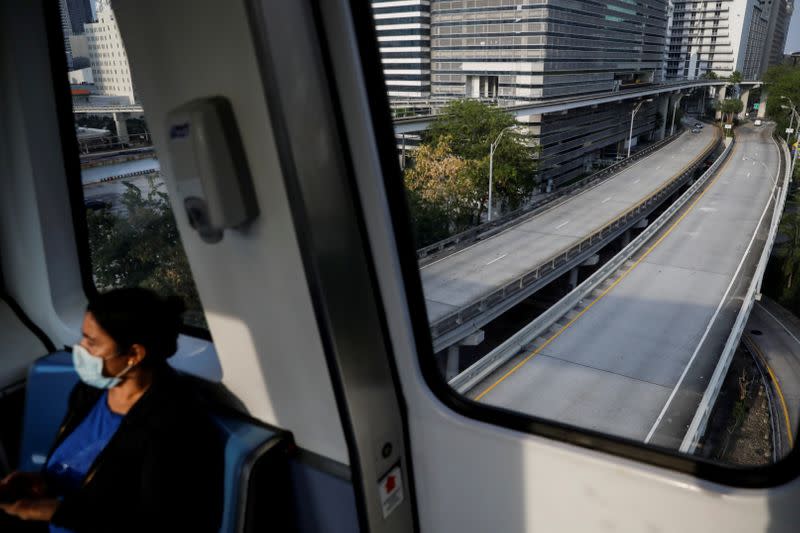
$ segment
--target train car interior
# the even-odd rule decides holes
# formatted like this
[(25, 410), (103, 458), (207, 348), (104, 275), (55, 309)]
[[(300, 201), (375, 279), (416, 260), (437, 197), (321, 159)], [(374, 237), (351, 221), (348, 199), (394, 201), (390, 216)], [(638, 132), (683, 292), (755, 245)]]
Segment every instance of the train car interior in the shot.
[[(800, 528), (800, 461), (794, 450), (779, 461), (758, 467), (736, 466), (641, 441), (476, 400), (452, 388), (429, 327), (424, 293), (370, 2), (363, 0), (120, 0), (99, 1), (88, 43), (100, 44), (100, 61), (128, 61), (135, 99), (86, 100), (69, 77), (79, 47), (65, 35), (59, 1), (0, 1), (0, 354), (0, 478), (15, 470), (42, 469), (77, 377), (68, 348), (79, 341), (86, 303), (96, 294), (121, 285), (180, 292), (189, 306), (172, 366), (198, 387), (209, 402), (225, 453), (223, 531), (392, 532), (523, 532), (654, 531), (789, 532)], [(104, 45), (109, 21), (119, 30), (125, 49)], [(90, 133), (114, 126), (118, 145), (101, 144)], [(101, 169), (129, 165), (123, 176), (99, 177)]]

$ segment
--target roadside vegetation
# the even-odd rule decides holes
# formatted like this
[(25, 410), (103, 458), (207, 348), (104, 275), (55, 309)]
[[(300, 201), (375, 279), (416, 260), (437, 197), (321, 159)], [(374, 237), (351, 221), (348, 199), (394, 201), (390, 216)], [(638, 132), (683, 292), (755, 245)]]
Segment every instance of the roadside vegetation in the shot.
[(180, 238), (175, 220), (166, 192), (159, 190), (164, 185), (151, 176), (147, 195), (138, 186), (125, 182), (127, 189), (121, 198), (124, 213), (118, 214), (110, 209), (88, 210), (87, 215), (91, 263), (95, 286), (101, 291), (125, 287), (146, 287), (164, 295), (174, 294), (182, 297), (188, 307), (183, 321), (190, 326), (207, 328), (199, 298)]
[(423, 135), (422, 140), (404, 174), (404, 178), (417, 245), (422, 247), (479, 224), (488, 209), (490, 146), (505, 129), (494, 153), (493, 170), (493, 203), (496, 210), (512, 210), (522, 206), (536, 188), (537, 149), (532, 136), (525, 132), (523, 126), (517, 127), (514, 117), (501, 109), (471, 100), (456, 100), (447, 105)]

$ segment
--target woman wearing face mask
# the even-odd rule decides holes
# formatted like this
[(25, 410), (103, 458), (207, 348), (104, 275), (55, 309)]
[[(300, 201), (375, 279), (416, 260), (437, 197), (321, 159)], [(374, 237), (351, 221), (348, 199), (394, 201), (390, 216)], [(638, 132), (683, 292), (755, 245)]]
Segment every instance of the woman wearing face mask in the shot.
[(182, 531), (218, 531), (222, 503), (222, 452), (212, 423), (192, 388), (166, 363), (176, 349), (183, 305), (178, 299), (164, 299), (145, 289), (120, 289), (103, 294), (90, 301), (83, 321), (81, 342), (73, 347), (73, 364), (82, 381), (71, 392), (68, 410), (42, 472), (37, 474), (14, 473), (0, 481), (0, 503), (0, 510), (0, 530), (67, 532)]

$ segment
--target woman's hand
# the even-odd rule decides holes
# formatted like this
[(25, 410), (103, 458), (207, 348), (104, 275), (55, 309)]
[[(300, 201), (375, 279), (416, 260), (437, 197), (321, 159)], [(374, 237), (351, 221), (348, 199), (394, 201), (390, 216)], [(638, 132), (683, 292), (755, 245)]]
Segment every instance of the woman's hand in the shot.
[(49, 522), (61, 502), (57, 499), (44, 498), (46, 499), (24, 499), (11, 503), (0, 503), (0, 509), (10, 515), (15, 516), (23, 520), (42, 521)]
[(46, 485), (42, 476), (38, 473), (16, 471), (3, 478), (0, 482), (0, 502), (10, 502), (25, 498), (42, 498), (46, 493)]

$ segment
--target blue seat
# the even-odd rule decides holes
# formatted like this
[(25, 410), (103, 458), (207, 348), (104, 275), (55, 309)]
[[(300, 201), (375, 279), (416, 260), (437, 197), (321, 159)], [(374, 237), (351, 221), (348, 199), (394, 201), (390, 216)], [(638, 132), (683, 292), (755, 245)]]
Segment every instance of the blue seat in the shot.
[[(20, 470), (37, 471), (42, 467), (65, 413), (70, 392), (79, 379), (73, 368), (71, 354), (67, 352), (57, 352), (38, 359), (30, 368), (27, 381), (20, 463)], [(242, 531), (252, 502), (248, 502), (248, 494), (257, 463), (271, 452), (279, 455), (282, 462), (285, 455), (282, 451), (290, 439), (286, 433), (274, 430), (252, 422), (241, 416), (233, 414), (214, 414), (213, 419), (220, 432), (220, 437), (224, 443), (225, 464), (224, 481), (224, 501), (221, 533)]]

